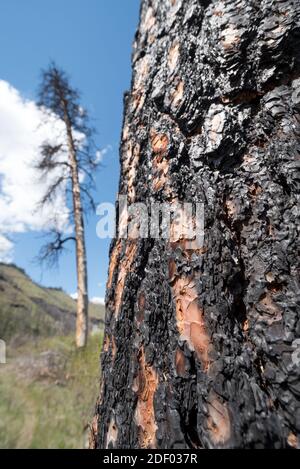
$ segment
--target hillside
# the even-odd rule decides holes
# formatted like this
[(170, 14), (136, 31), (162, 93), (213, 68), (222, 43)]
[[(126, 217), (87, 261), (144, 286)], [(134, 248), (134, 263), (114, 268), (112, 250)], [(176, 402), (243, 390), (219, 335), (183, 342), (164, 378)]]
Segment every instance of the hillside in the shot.
[(82, 350), (75, 349), (75, 334), (76, 302), (61, 290), (42, 287), (32, 281), (24, 271), (13, 265), (0, 264), (0, 338), (7, 342), (7, 363), (0, 366), (0, 448), (82, 448), (86, 446), (88, 427), (93, 415), (94, 406), (99, 386), (99, 357), (103, 334), (102, 329), (104, 314), (104, 306), (90, 304), (90, 334), (87, 347)]
[[(42, 287), (32, 281), (24, 271), (13, 265), (0, 264), (0, 337), (7, 342), (13, 341), (16, 345), (22, 344), (26, 342), (28, 338), (32, 339), (57, 335), (66, 335), (71, 333), (75, 330), (76, 310), (76, 302), (65, 293), (62, 290)], [(104, 306), (100, 305), (90, 304), (90, 329), (102, 325), (104, 318)]]

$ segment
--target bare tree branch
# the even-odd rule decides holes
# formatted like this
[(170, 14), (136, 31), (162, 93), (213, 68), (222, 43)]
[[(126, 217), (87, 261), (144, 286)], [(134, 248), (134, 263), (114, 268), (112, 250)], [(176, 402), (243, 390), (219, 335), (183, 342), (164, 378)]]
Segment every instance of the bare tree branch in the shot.
[(75, 236), (69, 236), (64, 238), (62, 233), (54, 229), (48, 234), (51, 239), (41, 248), (37, 257), (36, 260), (39, 264), (46, 264), (48, 268), (52, 268), (58, 265), (59, 258), (62, 253), (66, 250), (65, 245), (70, 241), (76, 242)]

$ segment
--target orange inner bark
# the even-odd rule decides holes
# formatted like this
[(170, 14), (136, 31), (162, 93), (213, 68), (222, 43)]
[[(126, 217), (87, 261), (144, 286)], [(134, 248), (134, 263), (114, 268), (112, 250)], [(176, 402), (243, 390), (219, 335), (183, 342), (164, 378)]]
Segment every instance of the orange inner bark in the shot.
[(140, 444), (142, 448), (149, 448), (154, 449), (156, 446), (156, 433), (157, 427), (155, 419), (154, 404), (154, 395), (156, 391), (158, 383), (158, 377), (156, 372), (153, 367), (149, 366), (146, 362), (144, 349), (142, 348), (140, 353), (139, 364), (139, 373), (135, 385), (135, 389), (137, 389), (138, 399), (135, 415), (135, 420), (136, 424), (139, 428), (139, 434)]

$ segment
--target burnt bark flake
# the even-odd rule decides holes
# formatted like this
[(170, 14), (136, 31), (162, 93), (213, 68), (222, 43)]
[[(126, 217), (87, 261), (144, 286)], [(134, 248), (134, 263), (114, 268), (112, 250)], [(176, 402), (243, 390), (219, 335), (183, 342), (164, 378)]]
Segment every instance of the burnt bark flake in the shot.
[(116, 240), (112, 243), (108, 285), (105, 341), (102, 356), (102, 386), (92, 433), (92, 446), (96, 448), (274, 448), (299, 447), (300, 418), (299, 349), (298, 215), (300, 108), (300, 3), (295, 0), (225, 0), (221, 1), (179, 0), (142, 0), (140, 24), (134, 45), (132, 91), (126, 97), (121, 152), (121, 175), (119, 192), (128, 196), (129, 202), (170, 202), (176, 200), (205, 203), (205, 243), (203, 249), (191, 250), (184, 239), (174, 243), (158, 239)]

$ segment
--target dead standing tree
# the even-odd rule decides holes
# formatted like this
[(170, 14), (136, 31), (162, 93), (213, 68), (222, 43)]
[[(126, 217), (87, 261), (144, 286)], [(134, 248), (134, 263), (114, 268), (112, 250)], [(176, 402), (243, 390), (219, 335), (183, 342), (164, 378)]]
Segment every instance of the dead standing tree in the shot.
[(299, 225), (298, 212), (299, 176), (298, 172), (300, 124), (300, 2), (291, 0), (270, 1), (266, 0), (143, 0), (140, 23), (134, 47), (132, 91), (125, 99), (125, 114), (122, 140), (120, 194), (127, 194), (130, 202), (186, 200), (203, 202), (205, 207), (205, 245), (198, 251), (188, 249), (187, 239), (173, 244), (165, 240), (116, 240), (112, 243), (107, 291), (106, 333), (102, 355), (102, 385), (91, 435), (91, 447), (100, 448), (274, 448), (299, 447), (300, 417), (299, 394), (299, 321), (298, 247)]
[[(51, 239), (42, 249), (39, 257), (42, 261), (46, 261), (50, 264), (56, 263), (67, 242), (75, 241), (76, 247), (77, 281), (78, 289), (77, 308), (76, 345), (80, 348), (86, 346), (88, 331), (88, 287), (84, 219), (84, 212), (90, 208), (94, 209), (94, 203), (91, 192), (94, 187), (93, 176), (98, 165), (96, 156), (97, 152), (92, 136), (95, 130), (90, 126), (87, 112), (80, 106), (80, 96), (77, 90), (73, 89), (66, 74), (52, 63), (47, 70), (42, 72), (42, 79), (39, 92), (39, 104), (44, 110), (50, 121), (57, 118), (63, 123), (63, 129), (61, 141), (52, 144), (47, 141), (42, 146), (37, 168), (44, 176), (54, 175), (41, 204), (45, 205), (53, 200), (59, 192), (65, 193), (66, 199), (69, 203), (70, 217), (75, 227), (75, 236), (67, 236), (55, 227), (50, 233)], [(67, 159), (61, 156), (67, 154)]]

